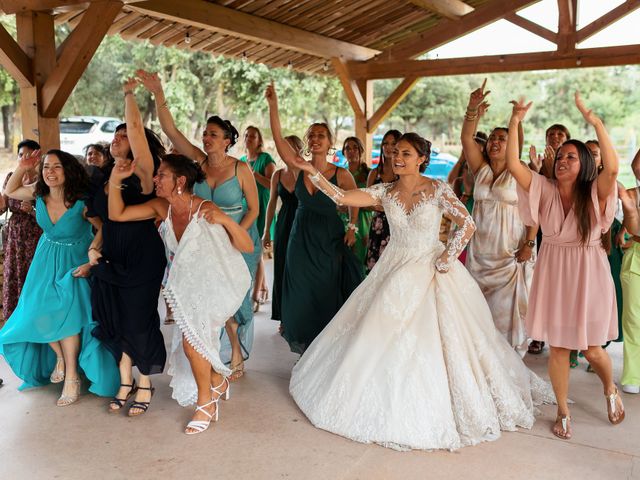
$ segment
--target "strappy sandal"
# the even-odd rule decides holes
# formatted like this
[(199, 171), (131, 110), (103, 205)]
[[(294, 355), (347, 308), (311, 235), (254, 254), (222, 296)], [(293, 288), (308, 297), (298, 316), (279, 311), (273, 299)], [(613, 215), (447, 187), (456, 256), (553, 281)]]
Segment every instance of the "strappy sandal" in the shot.
[(262, 288), (259, 290), (259, 294), (258, 301), (260, 304), (264, 304), (268, 302), (269, 296), (269, 290), (266, 288)]
[(65, 385), (66, 383), (77, 385), (77, 390), (75, 394), (70, 395), (62, 394), (57, 401), (56, 404), (58, 407), (62, 407), (70, 405), (76, 402), (79, 398), (81, 386), (81, 382), (79, 378), (74, 379), (65, 379)]
[(577, 368), (579, 365), (578, 357), (578, 353), (575, 349), (570, 352), (570, 358), (569, 360), (570, 364), (570, 368), (573, 369)]
[[(63, 382), (65, 378), (65, 372), (64, 357), (56, 357), (56, 364), (50, 376), (50, 383), (57, 384)], [(60, 366), (62, 368), (57, 368)]]
[[(552, 432), (555, 436), (564, 440), (569, 440), (572, 436), (572, 432), (570, 422), (572, 418), (568, 415), (558, 415), (555, 422), (554, 426), (552, 428)], [(557, 430), (556, 427), (560, 421), (562, 430)]]
[[(152, 398), (155, 391), (155, 388), (151, 386), (149, 387), (140, 387), (139, 385), (138, 390), (146, 390), (151, 392), (151, 396), (150, 400), (145, 402), (135, 401), (131, 404), (128, 410), (128, 416), (133, 417), (142, 415), (147, 412), (149, 407), (151, 398)], [(132, 409), (138, 409), (138, 412), (132, 412)]]
[(616, 388), (615, 392), (609, 395), (605, 395), (607, 402), (607, 406), (608, 418), (610, 422), (615, 425), (621, 423), (625, 418), (625, 413), (624, 406), (622, 406), (622, 411), (616, 420), (614, 416), (616, 413), (617, 406), (616, 401), (618, 399), (619, 395), (618, 389)]
[[(135, 379), (134, 379), (131, 384), (120, 384), (120, 387), (129, 387), (130, 389), (129, 393), (126, 396), (126, 398), (122, 399), (115, 397), (111, 400), (110, 400), (108, 409), (109, 413), (117, 412), (123, 408), (128, 400), (136, 393), (137, 389)], [(115, 407), (117, 408), (112, 408), (112, 406)]]
[[(212, 399), (211, 401), (203, 405), (196, 405), (196, 412), (200, 411), (210, 418), (207, 420), (193, 420), (188, 423), (185, 429), (184, 433), (187, 435), (193, 435), (201, 433), (205, 431), (209, 428), (211, 421), (218, 422), (218, 399)], [(212, 414), (205, 410), (205, 408), (213, 404), (216, 404), (215, 412)]]
[(235, 365), (231, 365), (231, 373), (229, 377), (229, 381), (233, 382), (238, 380), (243, 377), (244, 373), (244, 360), (243, 360)]
[[(224, 377), (221, 384), (211, 388), (211, 392), (217, 394), (218, 396), (216, 399), (216, 401), (221, 398), (225, 400), (229, 400), (230, 396), (230, 383), (228, 378)], [(226, 383), (226, 387), (225, 391), (220, 389), (222, 389)]]

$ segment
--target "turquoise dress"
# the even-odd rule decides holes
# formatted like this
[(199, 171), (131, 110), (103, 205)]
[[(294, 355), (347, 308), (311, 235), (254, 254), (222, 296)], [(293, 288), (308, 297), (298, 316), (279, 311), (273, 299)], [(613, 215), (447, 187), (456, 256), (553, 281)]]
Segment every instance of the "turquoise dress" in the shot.
[(114, 359), (110, 352), (90, 334), (96, 323), (92, 321), (90, 285), (86, 278), (74, 278), (71, 273), (79, 266), (88, 262), (87, 251), (93, 237), (90, 224), (83, 218), (84, 202), (79, 200), (63, 214), (55, 225), (51, 222), (45, 203), (40, 196), (36, 201), (36, 219), (43, 232), (36, 249), (17, 307), (0, 333), (0, 352), (14, 372), (24, 382), (20, 389), (45, 385), (50, 383), (49, 377), (56, 364), (56, 355), (48, 344), (80, 333), (81, 345), (78, 364), (92, 385), (88, 388), (92, 393), (103, 396), (112, 396), (117, 392), (120, 376)]
[[(206, 181), (194, 185), (194, 194), (204, 199), (212, 201), (235, 221), (239, 224), (248, 210), (242, 189), (237, 176), (238, 161), (237, 161), (234, 176), (212, 189)], [(254, 243), (254, 252), (242, 254), (251, 275), (252, 283), (240, 308), (233, 317), (239, 325), (238, 334), (244, 358), (248, 358), (252, 347), (253, 339), (253, 314), (251, 294), (258, 264), (261, 254), (261, 237), (254, 221), (248, 232)], [(225, 363), (229, 363), (231, 359), (231, 346), (225, 330), (222, 330), (221, 357)]]

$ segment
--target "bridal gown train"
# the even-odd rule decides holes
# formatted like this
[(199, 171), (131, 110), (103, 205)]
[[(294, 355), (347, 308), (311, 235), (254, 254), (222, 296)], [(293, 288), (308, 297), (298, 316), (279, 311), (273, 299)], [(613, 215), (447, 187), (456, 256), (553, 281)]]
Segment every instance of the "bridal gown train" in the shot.
[[(360, 442), (373, 442), (396, 449), (453, 449), (499, 438), (501, 430), (514, 430), (518, 427), (530, 428), (534, 422), (535, 404), (555, 402), (551, 387), (527, 368), (518, 355), (495, 328), (489, 308), (479, 287), (460, 262), (455, 260), (472, 235), (470, 216), (446, 184), (438, 182), (431, 196), (424, 195), (408, 212), (395, 195), (388, 194), (393, 184), (379, 184), (365, 190), (384, 207), (391, 230), (391, 240), (370, 274), (354, 292), (333, 319), (309, 347), (292, 371), (290, 392), (301, 409), (315, 426)], [(444, 212), (464, 225), (446, 247), (439, 242), (440, 219)], [(440, 274), (433, 266), (445, 250), (449, 272)]]

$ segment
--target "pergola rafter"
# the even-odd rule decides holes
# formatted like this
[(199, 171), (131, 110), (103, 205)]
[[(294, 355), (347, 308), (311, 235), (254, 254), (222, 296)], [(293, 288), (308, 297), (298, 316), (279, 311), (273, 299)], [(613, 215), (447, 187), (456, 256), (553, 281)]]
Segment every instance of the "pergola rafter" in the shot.
[[(17, 39), (0, 26), (0, 63), (20, 84), (23, 136), (39, 139), (44, 148), (58, 146), (58, 114), (105, 35), (119, 35), (126, 40), (149, 41), (154, 44), (244, 59), (273, 66), (289, 66), (302, 72), (335, 75), (339, 78), (354, 113), (356, 135), (363, 140), (370, 158), (372, 134), (422, 76), (431, 76), (615, 65), (640, 63), (640, 45), (580, 49), (578, 45), (640, 7), (640, 0), (628, 0), (578, 30), (577, 23), (579, 0), (558, 0), (558, 31), (554, 32), (524, 17), (520, 11), (540, 0), (334, 0), (247, 0), (240, 2), (215, 0), (0, 0), (0, 8), (6, 14), (16, 14)], [(419, 59), (420, 55), (502, 19), (556, 45), (555, 51), (448, 59)], [(373, 104), (373, 80), (400, 77), (400, 84), (376, 109)], [(65, 23), (73, 30), (56, 49), (53, 26)]]

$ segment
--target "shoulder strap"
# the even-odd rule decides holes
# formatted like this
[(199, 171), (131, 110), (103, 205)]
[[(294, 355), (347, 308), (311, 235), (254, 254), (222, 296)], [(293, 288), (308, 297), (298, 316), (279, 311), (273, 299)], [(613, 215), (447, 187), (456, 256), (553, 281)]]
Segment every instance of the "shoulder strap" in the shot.
[(239, 161), (236, 161), (235, 166), (234, 176), (237, 176), (238, 167)]
[(203, 204), (207, 202), (212, 203), (214, 203), (209, 200), (204, 199), (199, 205), (195, 213), (195, 216), (198, 217), (200, 212), (200, 210)]

